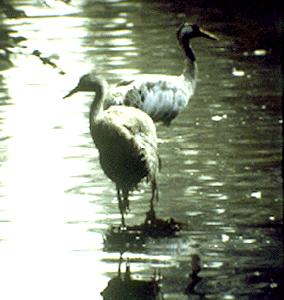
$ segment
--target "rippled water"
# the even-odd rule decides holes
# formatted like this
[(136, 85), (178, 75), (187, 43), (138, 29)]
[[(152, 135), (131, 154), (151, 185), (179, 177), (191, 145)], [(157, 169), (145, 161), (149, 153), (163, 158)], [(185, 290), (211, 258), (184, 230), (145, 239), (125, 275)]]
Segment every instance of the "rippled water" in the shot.
[[(61, 99), (74, 85), (81, 75), (89, 71), (101, 73), (110, 80), (141, 73), (179, 74), (183, 66), (183, 58), (175, 39), (175, 28), (185, 18), (182, 14), (161, 10), (159, 5), (142, 1), (78, 1), (66, 6), (61, 1), (50, 1), (50, 7), (43, 5), (41, 1), (17, 1), (17, 9), (24, 10), (28, 17), (15, 19), (0, 18), (1, 37), (8, 29), (12, 29), (5, 41), (15, 43), (16, 38), (23, 36), (26, 40), (10, 45), (11, 55), (1, 50), (0, 96), (0, 259), (1, 299), (102, 299), (100, 293), (118, 272), (119, 252), (104, 251), (103, 237), (110, 225), (120, 222), (113, 184), (103, 174), (98, 161), (98, 155), (88, 132), (88, 114), (90, 94), (77, 94), (67, 101)], [(197, 90), (189, 106), (173, 123), (169, 128), (158, 125), (158, 135), (162, 141), (159, 147), (163, 163), (160, 179), (161, 200), (157, 205), (158, 216), (165, 218), (172, 217), (189, 225), (174, 238), (170, 239), (149, 240), (143, 247), (124, 253), (123, 258), (129, 258), (133, 278), (150, 279), (155, 270), (162, 274), (161, 287), (164, 299), (275, 299), (282, 284), (282, 183), (280, 166), (282, 141), (281, 136), (282, 117), (280, 110), (280, 67), (267, 62), (269, 53), (233, 50), (233, 38), (222, 34), (227, 23), (209, 21), (206, 27), (213, 28), (221, 41), (196, 40), (193, 45), (198, 59), (199, 79)], [(143, 185), (139, 192), (135, 192), (131, 200), (131, 210), (126, 220), (131, 226), (144, 220), (151, 192)], [(202, 259), (201, 281), (196, 285), (194, 294), (184, 295), (192, 271), (191, 260), (194, 253)], [(37, 49), (53, 66), (31, 53)], [(194, 20), (202, 11), (195, 9)]]

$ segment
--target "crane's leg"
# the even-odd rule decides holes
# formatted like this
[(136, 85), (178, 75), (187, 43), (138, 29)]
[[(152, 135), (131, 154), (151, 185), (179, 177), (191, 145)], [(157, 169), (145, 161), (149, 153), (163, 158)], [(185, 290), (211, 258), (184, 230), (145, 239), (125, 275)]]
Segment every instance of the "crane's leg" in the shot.
[(123, 261), (122, 254), (121, 252), (120, 255), (118, 269), (118, 277), (121, 278), (121, 265)]
[(156, 216), (154, 208), (154, 200), (158, 201), (159, 197), (158, 192), (158, 186), (156, 181), (155, 179), (152, 183), (151, 187), (152, 189), (152, 195), (150, 201), (150, 209), (148, 213), (147, 212), (146, 221), (150, 223), (151, 223), (155, 222), (156, 218)]
[(122, 190), (123, 198), (123, 205), (124, 211), (125, 213), (128, 209), (129, 211), (129, 198), (128, 200), (129, 195), (129, 191), (127, 190)]
[(118, 205), (121, 216), (122, 229), (123, 228), (125, 228), (125, 224), (124, 213), (125, 211), (123, 201), (121, 195), (120, 189), (117, 184), (116, 186), (117, 192)]
[(159, 200), (159, 192), (158, 185), (156, 180), (154, 180), (151, 185), (152, 190), (152, 194), (150, 202), (150, 210), (154, 210), (154, 201), (155, 199), (157, 203)]

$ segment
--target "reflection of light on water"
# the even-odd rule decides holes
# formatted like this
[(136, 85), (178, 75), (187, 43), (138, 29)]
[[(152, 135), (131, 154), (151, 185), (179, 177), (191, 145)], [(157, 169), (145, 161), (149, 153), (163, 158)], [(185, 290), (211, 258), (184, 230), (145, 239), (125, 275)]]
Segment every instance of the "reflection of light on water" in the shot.
[(127, 62), (123, 61), (116, 60), (114, 61), (110, 61), (108, 64), (111, 66), (118, 66), (127, 65)]
[(203, 212), (197, 211), (189, 211), (191, 212), (186, 212), (186, 216), (187, 215), (191, 217), (201, 215), (203, 214)]
[[(97, 159), (97, 151), (92, 147), (81, 147), (91, 143), (88, 134), (88, 119), (83, 115), (86, 111), (84, 95), (66, 102), (62, 98), (73, 78), (77, 81), (77, 71), (88, 67), (78, 54), (81, 53), (81, 38), (85, 36), (81, 19), (69, 18), (39, 19), (14, 27), (26, 33), (29, 40), (24, 42), (28, 48), (23, 50), (27, 54), (40, 47), (44, 55), (56, 54), (60, 58), (56, 62), (62, 69), (70, 71), (71, 76), (61, 76), (52, 67), (45, 65), (36, 57), (29, 55), (17, 55), (14, 60), (15, 67), (5, 72), (4, 77), (12, 105), (5, 112), (5, 120), (0, 133), (12, 137), (4, 142), (6, 159), (1, 166), (1, 209), (6, 211), (0, 217), (8, 221), (1, 225), (1, 244), (0, 255), (1, 265), (0, 280), (3, 284), (0, 293), (1, 299), (12, 300), (21, 298), (38, 299), (94, 299), (94, 280), (98, 289), (103, 291), (108, 279), (98, 270), (104, 270), (104, 264), (100, 262), (99, 252), (103, 248), (101, 234), (88, 231), (90, 224), (103, 218), (103, 208), (95, 201), (97, 197), (82, 195), (74, 196), (64, 191), (82, 184), (87, 180), (81, 175), (90, 173), (90, 158)], [(92, 191), (100, 194), (100, 190)], [(88, 250), (88, 254), (81, 250)]]
[(219, 228), (221, 229), (221, 230), (227, 233), (235, 233), (236, 231), (236, 229), (232, 227), (224, 226), (223, 226)]
[(207, 181), (213, 180), (215, 178), (209, 175), (201, 175), (197, 178), (200, 180)]
[(228, 198), (228, 196), (221, 193), (207, 193), (207, 196), (210, 197), (215, 198), (219, 200), (227, 200)]
[(225, 183), (223, 182), (213, 181), (215, 182), (209, 182), (208, 185), (209, 186), (215, 187), (219, 187), (224, 186)]
[(124, 18), (112, 18), (111, 21), (113, 24), (122, 24), (126, 23), (126, 19)]
[(224, 295), (222, 299), (227, 300), (232, 300), (237, 298), (233, 295), (227, 295), (229, 294), (225, 295)]
[(119, 37), (119, 36), (123, 37), (130, 36), (132, 33), (132, 31), (128, 29), (114, 29), (116, 30), (108, 31), (107, 33), (107, 37)]
[(254, 239), (243, 239), (243, 243), (246, 244), (252, 244), (256, 242), (256, 240)]
[(208, 221), (203, 223), (209, 226), (217, 226), (224, 225), (224, 223), (220, 221), (221, 222), (215, 221)]
[(196, 160), (190, 159), (186, 159), (188, 160), (184, 160), (184, 165), (194, 165), (196, 162)]
[[(141, 253), (137, 254), (130, 252), (126, 252), (122, 255), (130, 261), (131, 271), (133, 272), (137, 272), (141, 271), (145, 269), (144, 265), (145, 261), (150, 262), (151, 260), (151, 266), (153, 267), (157, 266), (160, 268), (165, 268), (170, 266), (174, 266), (176, 263), (170, 255), (157, 255), (145, 254)], [(110, 261), (117, 260), (117, 254), (107, 253), (104, 254), (104, 258), (103, 260), (107, 262)]]
[(128, 38), (112, 38), (109, 43), (111, 44), (109, 45), (116, 46), (129, 46), (134, 44), (133, 40)]
[(262, 193), (260, 191), (256, 192), (251, 193), (251, 195), (250, 196), (254, 198), (261, 199), (262, 197)]
[(206, 164), (211, 166), (212, 165), (216, 165), (219, 163), (215, 160), (208, 160), (205, 162)]
[(74, 6), (63, 4), (65, 3), (61, 1), (49, 0), (41, 0), (32, 2), (38, 2), (31, 5), (19, 6), (18, 8), (24, 10), (27, 16), (32, 17), (38, 17), (57, 16), (74, 14), (79, 12), (78, 9), (74, 8)]
[[(83, 40), (87, 35), (86, 31), (84, 27), (86, 20), (82, 18), (67, 17), (59, 17), (55, 18), (44, 18), (28, 19), (28, 21), (24, 23), (17, 20), (14, 21), (13, 28), (20, 32), (24, 32), (27, 39), (20, 44), (26, 47), (25, 49), (21, 49), (22, 55), (13, 60), (16, 66), (21, 66), (26, 65), (29, 69), (22, 78), (26, 76), (31, 76), (34, 78), (45, 80), (44, 82), (56, 83), (56, 81), (51, 81), (51, 78), (41, 78), (50, 70), (49, 76), (57, 71), (50, 66), (44, 64), (37, 58), (31, 55), (34, 50), (38, 50), (42, 53), (44, 57), (53, 57), (52, 60), (62, 70), (76, 76), (78, 69), (82, 72), (89, 70), (88, 62), (81, 57)], [(35, 69), (34, 72), (31, 71), (31, 65), (33, 69), (38, 65), (38, 74)], [(28, 65), (27, 60), (31, 61)]]
[(224, 234), (222, 234), (221, 237), (222, 242), (226, 242), (230, 240), (230, 237), (228, 235)]
[(222, 214), (226, 212), (226, 210), (222, 208), (216, 208), (215, 210), (217, 214)]
[[(65, 253), (57, 252), (55, 247), (52, 252), (40, 251), (37, 248), (30, 251), (23, 252), (19, 255), (9, 252), (5, 261), (1, 263), (2, 273), (5, 269), (5, 278), (1, 278), (2, 283), (0, 295), (2, 299), (9, 300), (20, 299), (24, 297), (30, 299), (68, 299), (72, 300), (79, 299), (94, 299), (94, 282), (97, 289), (102, 290), (107, 283), (108, 278), (102, 275), (100, 277), (96, 276), (97, 270), (102, 269), (105, 265), (95, 258), (94, 254), (80, 253), (81, 252)], [(84, 281), (81, 280), (83, 274)], [(16, 267), (17, 272), (14, 271)]]
[(191, 196), (197, 194), (199, 190), (202, 190), (202, 186), (191, 185), (193, 186), (188, 186), (185, 190), (184, 195), (187, 196)]
[(208, 264), (204, 264), (204, 267), (207, 268), (221, 268), (224, 264), (223, 262), (213, 261), (211, 262), (206, 263)]
[(227, 119), (227, 115), (225, 114), (221, 116), (219, 115), (212, 116), (211, 119), (214, 121), (220, 121), (224, 119)]
[(107, 73), (119, 75), (123, 76), (123, 75), (127, 76), (126, 75), (138, 74), (141, 72), (137, 69), (132, 69), (126, 68), (128, 69), (118, 69), (108, 70), (108, 72)]
[(113, 57), (109, 57), (109, 60), (108, 58), (107, 64), (115, 66), (120, 66), (127, 65), (128, 63), (126, 59), (124, 58), (126, 57), (118, 56), (111, 56)]
[(108, 50), (114, 52), (131, 52), (137, 50), (137, 48), (133, 46), (121, 46), (117, 47), (108, 47)]
[(191, 149), (184, 149), (180, 151), (182, 152), (181, 153), (186, 156), (194, 156), (198, 155), (200, 151), (199, 150)]

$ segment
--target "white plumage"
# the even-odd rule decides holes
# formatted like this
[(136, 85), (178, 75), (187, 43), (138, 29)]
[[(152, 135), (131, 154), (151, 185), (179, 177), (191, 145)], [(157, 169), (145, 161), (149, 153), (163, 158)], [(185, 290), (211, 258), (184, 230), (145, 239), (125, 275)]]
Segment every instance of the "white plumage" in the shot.
[[(160, 121), (167, 125), (186, 107), (195, 90), (197, 73), (197, 67), (194, 54), (190, 44), (191, 39), (197, 37), (203, 37), (208, 39), (217, 40), (215, 36), (201, 29), (196, 24), (192, 25), (184, 22), (177, 31), (177, 39), (186, 56), (184, 72), (179, 76), (170, 76), (158, 74), (151, 74), (137, 75), (128, 81), (124, 81), (112, 86), (108, 94), (104, 105), (108, 107), (111, 105), (121, 105), (132, 106), (140, 109), (147, 113), (155, 121)], [(65, 96), (65, 98), (79, 91), (93, 91), (93, 81), (96, 77), (92, 74), (88, 74), (81, 77), (78, 85)]]
[(154, 216), (154, 208), (153, 201), (158, 199), (158, 174), (160, 166), (160, 161), (158, 153), (157, 144), (156, 128), (151, 118), (142, 111), (133, 107), (121, 106), (112, 106), (106, 110), (103, 109), (103, 104), (107, 94), (108, 89), (108, 85), (106, 81), (100, 78), (93, 78), (93, 87), (96, 92), (95, 98), (91, 105), (89, 117), (91, 135), (99, 153), (100, 164), (105, 174), (116, 184), (118, 203), (122, 221), (122, 226), (125, 226), (124, 215), (129, 205), (129, 192), (137, 187), (137, 186), (144, 177), (150, 182), (152, 189), (152, 196), (150, 200), (150, 210)]

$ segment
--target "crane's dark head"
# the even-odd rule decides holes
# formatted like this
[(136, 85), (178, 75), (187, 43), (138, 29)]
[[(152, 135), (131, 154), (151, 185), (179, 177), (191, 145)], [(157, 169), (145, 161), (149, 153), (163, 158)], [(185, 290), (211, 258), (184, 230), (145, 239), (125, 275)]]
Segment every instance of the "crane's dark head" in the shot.
[(106, 82), (106, 81), (98, 76), (91, 73), (81, 76), (76, 87), (71, 90), (68, 94), (63, 97), (63, 99), (69, 97), (78, 92), (93, 92), (105, 87), (107, 83)]
[(201, 28), (196, 24), (190, 24), (186, 22), (185, 22), (178, 28), (177, 33), (177, 38), (179, 41), (181, 45), (185, 45), (185, 43), (189, 43), (190, 39), (198, 37), (201, 37), (206, 38), (212, 40), (218, 40), (218, 38), (214, 35), (213, 34), (206, 31)]

